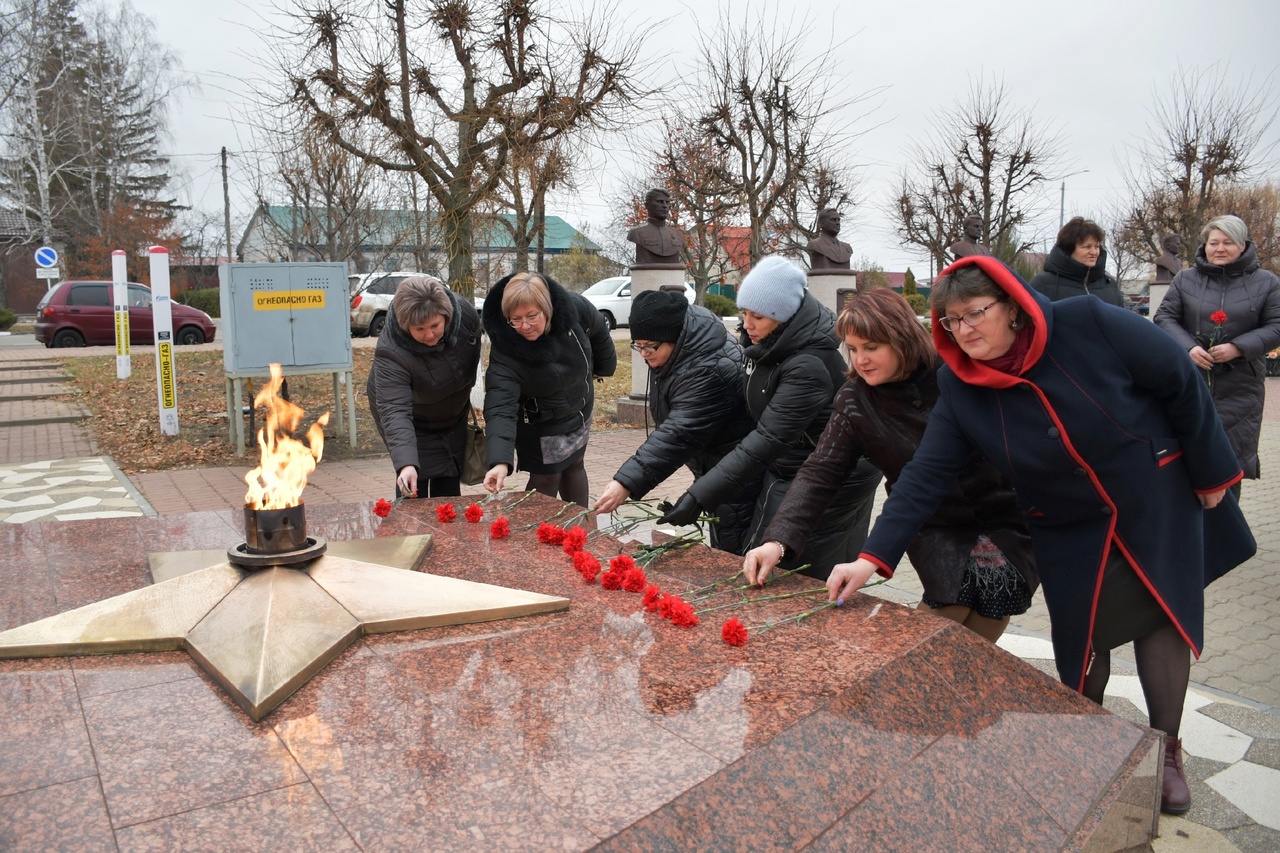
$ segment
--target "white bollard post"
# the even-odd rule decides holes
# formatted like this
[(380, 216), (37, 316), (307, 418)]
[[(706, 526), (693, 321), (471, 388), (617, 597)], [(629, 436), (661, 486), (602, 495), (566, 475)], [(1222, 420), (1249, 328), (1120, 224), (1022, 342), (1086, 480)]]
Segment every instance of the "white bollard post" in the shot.
[(177, 406), (169, 273), (169, 252), (164, 246), (154, 246), (149, 249), (150, 261), (151, 285), (160, 427), (163, 435), (178, 435), (179, 423)]
[(117, 380), (129, 379), (131, 375), (130, 334), (128, 306), (127, 269), (127, 254), (121, 250), (114, 250), (112, 256), (113, 293)]

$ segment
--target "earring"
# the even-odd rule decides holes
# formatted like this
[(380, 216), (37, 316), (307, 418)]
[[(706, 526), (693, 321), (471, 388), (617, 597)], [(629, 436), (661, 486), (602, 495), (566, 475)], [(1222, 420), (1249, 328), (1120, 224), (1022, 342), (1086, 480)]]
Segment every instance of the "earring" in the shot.
[(1012, 330), (1018, 330), (1020, 326), (1019, 320), (1015, 319), (1011, 321), (1009, 325)]

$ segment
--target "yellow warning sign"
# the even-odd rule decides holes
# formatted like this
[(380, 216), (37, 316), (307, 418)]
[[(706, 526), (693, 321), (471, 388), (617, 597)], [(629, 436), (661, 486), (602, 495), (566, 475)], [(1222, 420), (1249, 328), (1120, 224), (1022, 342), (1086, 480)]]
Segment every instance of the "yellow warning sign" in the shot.
[(115, 334), (117, 350), (117, 356), (126, 356), (130, 354), (130, 345), (129, 314), (127, 309), (123, 310), (117, 309), (115, 312)]
[(325, 300), (326, 290), (293, 290), (291, 291), (276, 291), (254, 292), (254, 311), (273, 310), (321, 309), (325, 307)]
[(167, 409), (172, 409), (176, 407), (176, 396), (174, 378), (172, 344), (168, 342), (161, 342), (158, 347), (158, 354), (159, 358), (162, 408)]

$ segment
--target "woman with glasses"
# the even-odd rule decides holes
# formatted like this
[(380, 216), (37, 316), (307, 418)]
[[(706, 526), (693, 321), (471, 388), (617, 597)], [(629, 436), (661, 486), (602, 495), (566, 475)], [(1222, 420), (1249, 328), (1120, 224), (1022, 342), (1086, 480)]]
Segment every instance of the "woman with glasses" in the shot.
[[(746, 437), (709, 472), (697, 479), (660, 521), (678, 525), (689, 524), (760, 480), (760, 492), (755, 504), (747, 548), (759, 545), (800, 468), (813, 451), (833, 411), (832, 400), (847, 370), (835, 332), (835, 315), (808, 291), (806, 273), (783, 256), (768, 256), (757, 262), (738, 288), (737, 302), (743, 316), (742, 335), (748, 366), (744, 398), (755, 424)], [(833, 566), (854, 557), (864, 540), (881, 473), (863, 459), (846, 475), (807, 538), (781, 557), (784, 569), (808, 566), (804, 573), (824, 579)]]
[(1030, 286), (1054, 301), (1074, 296), (1090, 294), (1119, 307), (1125, 307), (1125, 301), (1116, 279), (1106, 272), (1107, 255), (1104, 247), (1105, 231), (1094, 222), (1078, 216), (1068, 221), (1061, 229), (1044, 265), (1044, 271), (1032, 278)]
[[(1256, 245), (1248, 239), (1247, 225), (1238, 216), (1224, 215), (1211, 220), (1203, 229), (1194, 267), (1177, 273), (1155, 314), (1154, 323), (1172, 336), (1205, 378), (1216, 407), (1247, 479), (1260, 478), (1258, 449), (1265, 396), (1266, 354), (1280, 345), (1280, 278), (1259, 266)], [(1232, 487), (1239, 497), (1240, 485)]]
[[(644, 291), (634, 295), (630, 316), (631, 347), (642, 356), (648, 369), (647, 397), (656, 426), (632, 457), (623, 463), (592, 509), (610, 513), (628, 499), (641, 498), (685, 464), (697, 479), (707, 473), (750, 432), (754, 423), (746, 406), (744, 360), (741, 346), (730, 338), (721, 319), (702, 307), (689, 305), (683, 292)], [(758, 485), (758, 479), (713, 509), (710, 535), (712, 547), (738, 554), (743, 553)]]
[(391, 307), (394, 322), (385, 323), (378, 339), (366, 389), (374, 422), (388, 449), (396, 474), (396, 496), (423, 497), (460, 496), (460, 479), (472, 390), (480, 357), (480, 318), (474, 306), (431, 276), (408, 276), (398, 285)]
[[(784, 552), (799, 550), (841, 483), (860, 459), (866, 458), (884, 473), (889, 491), (918, 446), (938, 396), (939, 360), (928, 335), (905, 298), (885, 287), (854, 295), (837, 319), (837, 334), (845, 341), (851, 366), (849, 377), (836, 394), (833, 413), (813, 453), (807, 458), (764, 536), (765, 543), (747, 553), (743, 569), (748, 583), (764, 583)], [(918, 608), (958, 622), (993, 643), (1003, 633), (1011, 616), (1027, 612), (1037, 583), (1029, 535), (1012, 489), (991, 464), (976, 457), (968, 459), (952, 488), (906, 549), (924, 588)]]
[(973, 454), (978, 451), (1013, 485), (1028, 527), (1049, 612), (1056, 665), (1063, 682), (1101, 705), (1110, 671), (1110, 650), (1131, 641), (1152, 727), (1167, 733), (1162, 808), (1173, 813), (1186, 812), (1191, 799), (1182, 770), (1179, 730), (1190, 665), (1189, 648), (1198, 655), (1203, 643), (1203, 587), (1252, 555), (1256, 546), (1229, 487), (1243, 475), (1203, 380), (1172, 338), (1136, 314), (1089, 298), (1051, 303), (995, 258), (970, 257), (950, 265), (933, 287), (934, 342), (947, 368), (939, 373), (939, 394), (920, 447), (902, 471), (858, 561), (835, 567), (827, 583), (833, 600), (843, 601), (877, 571), (888, 576), (919, 529), (945, 498)]
[(486, 298), (483, 310), (484, 327), (491, 340), (490, 362), (486, 372), (485, 416), (486, 452), (490, 466), (483, 483), (490, 493), (502, 489), (509, 473), (516, 469), (529, 472), (527, 489), (586, 506), (590, 496), (584, 461), (594, 405), (594, 379), (614, 374), (618, 357), (604, 319), (587, 300), (537, 273), (522, 272), (501, 279)]

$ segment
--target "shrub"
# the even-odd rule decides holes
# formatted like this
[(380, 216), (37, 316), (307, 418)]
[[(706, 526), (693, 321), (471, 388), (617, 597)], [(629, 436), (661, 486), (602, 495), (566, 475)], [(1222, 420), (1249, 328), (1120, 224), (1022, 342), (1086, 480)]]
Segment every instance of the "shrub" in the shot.
[(11, 310), (4, 307), (0, 307), (0, 330), (8, 330), (18, 319), (17, 315)]
[(912, 293), (903, 295), (918, 316), (925, 316), (928, 310), (928, 300), (924, 295), (917, 293)]
[(718, 316), (725, 317), (730, 317), (736, 315), (738, 311), (735, 301), (723, 295), (708, 293), (704, 295), (704, 304), (707, 309)]
[(220, 318), (219, 288), (207, 288), (188, 291), (175, 295), (175, 300), (190, 307), (203, 311), (213, 318)]

